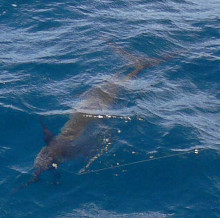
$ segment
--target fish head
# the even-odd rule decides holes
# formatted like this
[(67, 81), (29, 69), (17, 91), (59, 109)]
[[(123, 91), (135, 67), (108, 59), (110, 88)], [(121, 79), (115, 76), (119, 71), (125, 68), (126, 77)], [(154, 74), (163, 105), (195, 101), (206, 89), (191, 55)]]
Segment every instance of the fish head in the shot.
[(47, 146), (43, 147), (37, 156), (35, 160), (34, 166), (35, 170), (33, 178), (26, 183), (13, 190), (13, 193), (15, 193), (18, 191), (27, 187), (31, 184), (36, 183), (39, 179), (41, 174), (45, 171), (52, 169), (57, 169), (58, 167), (58, 161), (60, 165), (60, 163), (57, 158), (57, 155), (55, 151), (53, 146)]
[(40, 172), (40, 174), (45, 171), (52, 169), (56, 169), (58, 168), (58, 164), (55, 157), (53, 150), (48, 146), (46, 146), (42, 148), (35, 160), (35, 164), (34, 165), (37, 170), (37, 172)]

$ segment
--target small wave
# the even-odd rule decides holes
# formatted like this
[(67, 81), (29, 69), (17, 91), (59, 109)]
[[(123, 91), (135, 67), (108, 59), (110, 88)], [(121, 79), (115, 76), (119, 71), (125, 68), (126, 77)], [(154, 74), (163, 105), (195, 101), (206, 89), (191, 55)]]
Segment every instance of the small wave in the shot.
[(151, 211), (150, 212), (130, 213), (121, 213), (107, 210), (99, 208), (99, 207), (94, 204), (86, 204), (81, 207), (82, 208), (75, 209), (71, 212), (70, 213), (66, 213), (57, 216), (58, 218), (65, 217), (65, 218), (72, 217), (101, 217), (117, 218), (115, 217), (131, 218), (135, 217), (136, 218), (163, 218), (172, 216), (172, 214), (167, 214), (159, 212), (155, 212)]
[(5, 103), (0, 103), (0, 107), (1, 106), (5, 108), (9, 108), (17, 111), (21, 111), (24, 112), (24, 110), (13, 105), (3, 104)]

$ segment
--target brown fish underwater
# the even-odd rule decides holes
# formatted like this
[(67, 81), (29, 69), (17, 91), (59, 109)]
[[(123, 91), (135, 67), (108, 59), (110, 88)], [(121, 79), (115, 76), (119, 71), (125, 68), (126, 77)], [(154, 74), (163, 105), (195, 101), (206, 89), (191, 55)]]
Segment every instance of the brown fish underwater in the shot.
[[(97, 151), (100, 149), (99, 145), (91, 145), (90, 141), (83, 140), (79, 140), (83, 134), (87, 126), (93, 121), (97, 119), (97, 116), (85, 116), (85, 114), (78, 112), (74, 112), (71, 116), (68, 122), (64, 126), (61, 131), (57, 136), (54, 136), (52, 132), (48, 129), (44, 123), (43, 119), (41, 120), (44, 132), (44, 139), (46, 146), (41, 149), (35, 160), (34, 166), (35, 170), (33, 178), (25, 184), (19, 187), (16, 191), (38, 181), (42, 173), (51, 169), (56, 169), (63, 163), (70, 160), (83, 156), (93, 157), (97, 155)], [(107, 109), (113, 102), (116, 97), (119, 90), (119, 86), (115, 84), (110, 82), (105, 82), (102, 86), (93, 88), (87, 92), (85, 97), (80, 104), (80, 107), (86, 107), (86, 108), (99, 111)], [(122, 83), (133, 78), (145, 69), (161, 64), (173, 58), (174, 58), (175, 54), (164, 55), (161, 59), (145, 58), (141, 58), (139, 59), (134, 57), (130, 54), (122, 49), (113, 45), (115, 51), (129, 60), (134, 68), (130, 73), (122, 78), (116, 75), (117, 83)], [(85, 171), (90, 166), (91, 162), (83, 169)]]

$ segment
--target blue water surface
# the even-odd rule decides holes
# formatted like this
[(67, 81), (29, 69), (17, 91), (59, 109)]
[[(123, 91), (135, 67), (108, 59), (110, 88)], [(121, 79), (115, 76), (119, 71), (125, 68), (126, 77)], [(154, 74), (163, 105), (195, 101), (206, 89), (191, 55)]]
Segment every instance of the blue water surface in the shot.
[[(0, 0), (0, 217), (170, 217), (220, 217), (220, 31), (220, 0), (214, 0), (98, 0), (47, 0)], [(75, 111), (93, 115), (107, 115), (112, 118), (98, 120), (99, 125), (88, 128), (82, 136), (86, 138), (87, 132), (98, 131), (97, 136), (92, 139), (93, 143), (111, 146), (89, 167), (89, 171), (112, 167), (143, 160), (149, 161), (81, 175), (76, 174), (89, 160), (73, 160), (65, 163), (59, 167), (60, 178), (59, 184), (55, 184), (53, 172), (45, 172), (38, 182), (16, 192), (14, 190), (32, 178), (34, 161), (41, 148), (45, 145), (40, 117), (44, 117), (45, 123), (54, 134), (59, 134), (64, 125)], [(101, 87), (107, 81), (120, 87), (114, 101), (104, 110), (97, 110), (80, 106), (81, 102), (87, 97), (86, 92), (94, 87)], [(168, 60), (150, 68), (146, 68), (135, 78), (122, 82), (117, 78), (122, 78), (137, 67), (144, 63), (151, 63), (156, 59)]]

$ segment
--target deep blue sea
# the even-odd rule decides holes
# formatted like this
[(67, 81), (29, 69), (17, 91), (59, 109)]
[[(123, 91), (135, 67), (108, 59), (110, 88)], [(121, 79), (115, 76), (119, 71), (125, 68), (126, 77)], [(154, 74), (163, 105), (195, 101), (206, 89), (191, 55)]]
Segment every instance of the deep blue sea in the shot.
[[(61, 1), (57, 0), (0, 0), (0, 217), (40, 217), (60, 218), (67, 217), (157, 217), (220, 217), (220, 0), (65, 0)], [(99, 117), (83, 129), (84, 133), (79, 136), (82, 143), (92, 143), (104, 151), (88, 168), (83, 176), (76, 173), (92, 161), (92, 156), (81, 159), (71, 159), (56, 169), (42, 173), (39, 181), (15, 192), (16, 188), (21, 186), (32, 178), (35, 158), (45, 144), (41, 122), (42, 116), (47, 127), (56, 135), (62, 132), (62, 128), (75, 112), (80, 112), (85, 115)], [(114, 99), (105, 109), (100, 110), (81, 103), (89, 99), (90, 91), (97, 87), (101, 90), (106, 83), (118, 90)], [(130, 80), (122, 81), (126, 75), (146, 63), (154, 65), (145, 68), (135, 77)], [(61, 177), (55, 178), (54, 171), (58, 171)], [(111, 95), (111, 90), (102, 90)]]

